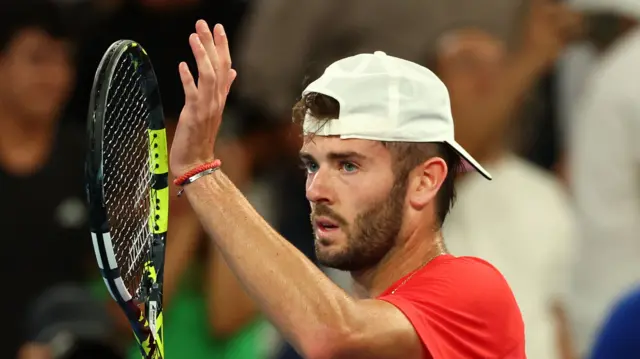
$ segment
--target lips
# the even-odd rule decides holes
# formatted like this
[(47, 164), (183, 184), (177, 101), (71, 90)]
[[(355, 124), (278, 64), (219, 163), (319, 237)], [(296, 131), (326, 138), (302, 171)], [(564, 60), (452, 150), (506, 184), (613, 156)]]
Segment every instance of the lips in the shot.
[(317, 217), (314, 222), (315, 225), (318, 230), (322, 232), (328, 232), (333, 231), (339, 229), (339, 224), (335, 221), (327, 217)]

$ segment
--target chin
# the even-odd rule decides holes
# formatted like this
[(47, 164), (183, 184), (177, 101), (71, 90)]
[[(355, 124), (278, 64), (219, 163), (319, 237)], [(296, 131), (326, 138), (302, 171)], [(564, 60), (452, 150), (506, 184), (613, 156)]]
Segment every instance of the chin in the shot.
[(318, 263), (323, 266), (343, 271), (353, 271), (362, 269), (353, 256), (349, 251), (344, 248), (341, 248), (335, 245), (327, 247), (316, 244), (315, 249), (315, 253)]
[(330, 263), (338, 262), (345, 256), (346, 250), (341, 246), (337, 244), (331, 243), (327, 243), (319, 239), (316, 239), (315, 244), (315, 251), (316, 257), (320, 263), (326, 266), (330, 266), (331, 267)]
[(344, 251), (344, 247), (339, 244), (332, 241), (328, 241), (317, 237), (314, 244), (316, 253), (320, 256), (327, 257), (332, 257), (338, 255)]

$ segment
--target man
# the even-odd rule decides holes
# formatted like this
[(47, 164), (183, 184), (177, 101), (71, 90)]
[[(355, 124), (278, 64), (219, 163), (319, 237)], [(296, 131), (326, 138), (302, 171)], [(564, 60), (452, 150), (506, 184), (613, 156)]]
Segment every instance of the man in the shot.
[(212, 35), (205, 21), (199, 21), (189, 41), (198, 65), (199, 80), (197, 86), (185, 62), (179, 68), (186, 99), (171, 150), (170, 167), (177, 178), (187, 174), (190, 183), (183, 187), (188, 201), (227, 262), (267, 316), (302, 356), (309, 358), (524, 358), (524, 330), (521, 315), (507, 282), (495, 268), (478, 258), (464, 257), (457, 258), (446, 253), (439, 231), (451, 204), (454, 191), (453, 182), (462, 158), (490, 179), (490, 175), (455, 142), (447, 90), (437, 77), (421, 66), (380, 53), (359, 55), (341, 60), (327, 68), (323, 76), (308, 86), (294, 112), (294, 118), (302, 122), (306, 138), (300, 154), (307, 173), (306, 193), (311, 205), (317, 258), (324, 265), (350, 271), (357, 285), (358, 299), (347, 295), (262, 219), (221, 171), (193, 172), (194, 168), (213, 162), (212, 151), (228, 91), (235, 77), (223, 27), (217, 24)]
[(569, 179), (575, 200), (580, 234), (576, 250), (569, 308), (578, 354), (585, 355), (591, 346), (599, 327), (619, 296), (631, 290), (640, 280), (638, 268), (638, 254), (640, 250), (640, 147), (637, 136), (640, 132), (640, 79), (637, 74), (637, 66), (640, 60), (640, 2), (632, 0), (576, 0), (574, 6), (584, 11), (588, 26), (588, 41), (598, 54), (586, 79), (581, 97), (574, 108), (570, 124), (568, 158)]
[(77, 32), (73, 19), (67, 18), (60, 7), (42, 0), (4, 2), (0, 14), (0, 112), (0, 226), (3, 233), (3, 251), (0, 273), (4, 273), (3, 288), (12, 295), (3, 295), (0, 301), (1, 315), (7, 329), (0, 340), (0, 358), (15, 358), (20, 346), (27, 340), (25, 322), (28, 304), (48, 288), (61, 282), (79, 282), (87, 276), (88, 260), (93, 262), (84, 206), (83, 175), (84, 138), (81, 131), (60, 124), (62, 113), (74, 84), (74, 45)]

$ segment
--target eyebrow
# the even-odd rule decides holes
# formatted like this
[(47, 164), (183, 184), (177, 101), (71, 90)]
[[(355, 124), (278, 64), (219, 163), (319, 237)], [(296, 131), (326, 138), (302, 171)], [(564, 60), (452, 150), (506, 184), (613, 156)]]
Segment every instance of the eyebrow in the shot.
[[(352, 151), (347, 151), (343, 152), (331, 152), (327, 154), (327, 158), (334, 161), (339, 160), (359, 160), (361, 161), (366, 159), (367, 157), (360, 153)], [(299, 154), (301, 160), (312, 161), (316, 161), (314, 157), (310, 154), (306, 152), (301, 151)]]

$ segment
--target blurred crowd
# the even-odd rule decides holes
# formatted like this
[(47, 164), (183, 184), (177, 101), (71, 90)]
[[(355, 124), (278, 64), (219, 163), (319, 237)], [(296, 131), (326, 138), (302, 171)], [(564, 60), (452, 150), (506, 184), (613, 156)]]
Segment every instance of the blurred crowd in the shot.
[[(640, 156), (640, 75), (633, 75), (640, 61), (640, 0), (230, 0), (4, 0), (0, 6), (0, 220), (2, 239), (0, 318), (5, 331), (0, 340), (0, 358), (35, 359), (82, 358), (139, 358), (128, 324), (108, 294), (97, 269), (88, 229), (83, 177), (86, 114), (94, 73), (106, 47), (122, 37), (139, 41), (149, 53), (158, 76), (169, 134), (184, 102), (177, 69), (180, 61), (194, 64), (187, 41), (197, 19), (225, 24), (238, 77), (228, 101), (221, 143), (216, 152), (224, 161), (223, 169), (274, 228), (314, 261), (313, 241), (302, 171), (298, 168), (299, 137), (291, 120), (291, 109), (304, 85), (318, 76), (329, 63), (352, 54), (379, 50), (429, 67), (445, 82), (450, 92), (458, 141), (495, 176), (492, 182), (470, 173), (458, 178), (457, 201), (443, 229), (445, 242), (451, 254), (480, 256), (495, 265), (510, 283), (524, 318), (529, 359), (640, 358)], [(187, 202), (172, 195), (165, 273), (165, 351), (168, 358), (286, 359), (299, 357), (263, 317), (205, 235)], [(346, 290), (351, 291), (349, 274), (323, 268), (326, 274)]]

